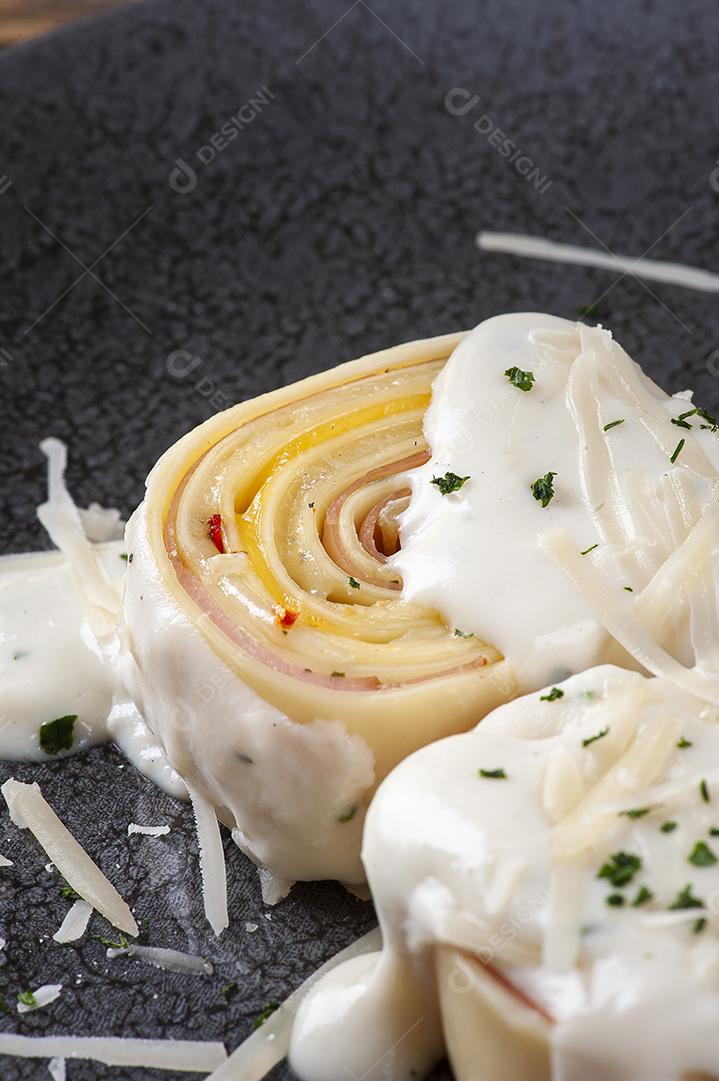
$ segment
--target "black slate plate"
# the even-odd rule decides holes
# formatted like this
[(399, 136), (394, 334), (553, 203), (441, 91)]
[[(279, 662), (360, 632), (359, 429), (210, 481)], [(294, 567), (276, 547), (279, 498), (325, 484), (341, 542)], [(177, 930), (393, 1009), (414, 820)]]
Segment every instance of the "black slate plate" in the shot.
[[(716, 254), (719, 177), (716, 139), (718, 9), (712, 0), (670, 2), (493, 0), (420, 6), (408, 0), (299, 0), (289, 5), (201, 0), (150, 0), (0, 57), (0, 378), (1, 544), (5, 552), (46, 545), (32, 510), (44, 493), (44, 466), (36, 442), (53, 432), (71, 447), (70, 485), (81, 503), (96, 499), (130, 511), (141, 497), (143, 476), (164, 447), (220, 407), (384, 345), (463, 327), (500, 311), (534, 309), (570, 316), (598, 300), (605, 322), (668, 390), (693, 385), (708, 409), (719, 406), (719, 320), (713, 296), (592, 271), (479, 254), (473, 240), (479, 227), (526, 231), (591, 245), (712, 267)], [(228, 846), (233, 927), (218, 943), (204, 929), (189, 811), (152, 788), (109, 747), (68, 762), (0, 769), (0, 775), (33, 778), (149, 924), (145, 941), (204, 953), (216, 963), (214, 979), (191, 979), (117, 961), (109, 971), (99, 942), (61, 948), (48, 941), (66, 907), (35, 846), (2, 818), (2, 850), (17, 862), (0, 878), (0, 994), (9, 1001), (24, 987), (62, 980), (66, 992), (51, 1008), (23, 1019), (0, 1018), (1, 1031), (219, 1038), (233, 1049), (268, 1000), (279, 999), (326, 958), (373, 924), (372, 910), (333, 885), (301, 886), (266, 918), (253, 868)], [(497, 149), (492, 128), (511, 139), (539, 172), (533, 183)], [(70, 1081), (149, 1075), (72, 1062)], [(44, 1063), (2, 1060), (4, 1080), (48, 1077)], [(130, 820), (171, 822), (166, 840), (125, 836)], [(212, 135), (239, 114), (244, 129), (209, 161)], [(188, 376), (169, 357), (179, 349), (199, 359)], [(236, 978), (242, 990), (228, 1005), (219, 989)]]

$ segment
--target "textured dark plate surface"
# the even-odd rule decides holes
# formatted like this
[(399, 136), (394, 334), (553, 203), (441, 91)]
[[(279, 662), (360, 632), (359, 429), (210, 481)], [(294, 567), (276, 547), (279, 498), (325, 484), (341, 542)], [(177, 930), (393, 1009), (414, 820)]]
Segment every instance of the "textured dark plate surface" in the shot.
[[(74, 496), (131, 509), (141, 498), (143, 477), (162, 449), (220, 407), (384, 345), (464, 327), (498, 311), (536, 309), (570, 316), (599, 299), (605, 323), (670, 391), (693, 385), (707, 408), (719, 406), (719, 319), (715, 297), (610, 274), (478, 253), (473, 239), (478, 228), (517, 230), (627, 252), (709, 266), (716, 261), (719, 196), (716, 46), (719, 12), (713, 0), (674, 3), (488, 1), (422, 5), (405, 0), (308, 0), (287, 4), (150, 0), (142, 5), (16, 50), (0, 58), (0, 411), (3, 551), (46, 545), (33, 508), (44, 494), (44, 468), (36, 442), (51, 432), (69, 441)], [(213, 979), (192, 979), (117, 960), (109, 967), (99, 942), (61, 948), (48, 940), (67, 907), (40, 851), (1, 816), (0, 849), (16, 861), (0, 878), (0, 995), (11, 1002), (22, 988), (61, 980), (66, 990), (54, 1006), (25, 1018), (0, 1018), (0, 1031), (217, 1038), (233, 1049), (267, 1001), (281, 998), (320, 962), (372, 925), (372, 910), (333, 885), (303, 886), (266, 918), (254, 872), (242, 855), (228, 848), (232, 928), (218, 943), (204, 930), (189, 812), (150, 786), (109, 747), (68, 762), (13, 769), (21, 779), (33, 778), (149, 924), (144, 941), (204, 953), (216, 963)], [(494, 144), (503, 132), (537, 168), (543, 182), (527, 180)], [(73, 1062), (69, 1081), (113, 1076), (136, 1081), (147, 1074)], [(0, 1060), (3, 1081), (48, 1077), (44, 1063)], [(244, 129), (207, 164), (212, 136), (243, 109)], [(165, 839), (125, 836), (132, 820), (172, 824)], [(236, 978), (241, 992), (226, 1005), (219, 989)], [(178, 158), (194, 170), (176, 172)]]

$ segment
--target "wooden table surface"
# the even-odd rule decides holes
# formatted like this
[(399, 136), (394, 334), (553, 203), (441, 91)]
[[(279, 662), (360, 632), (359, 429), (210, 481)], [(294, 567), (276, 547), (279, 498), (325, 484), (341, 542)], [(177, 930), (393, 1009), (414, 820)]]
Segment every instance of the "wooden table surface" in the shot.
[(99, 11), (106, 10), (132, 0), (0, 0), (0, 47), (10, 46), (37, 35), (45, 33), (65, 23)]

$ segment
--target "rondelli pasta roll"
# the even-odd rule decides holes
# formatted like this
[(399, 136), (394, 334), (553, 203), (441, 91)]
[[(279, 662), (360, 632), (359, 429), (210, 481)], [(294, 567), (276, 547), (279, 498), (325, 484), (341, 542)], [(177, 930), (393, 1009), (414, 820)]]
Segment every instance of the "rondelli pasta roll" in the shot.
[(365, 879), (358, 853), (365, 808), (377, 784), (405, 755), (435, 739), (473, 726), (487, 711), (514, 693), (514, 678), (499, 654), (476, 638), (447, 626), (437, 612), (402, 598), (400, 580), (386, 558), (397, 549), (397, 515), (408, 503), (405, 472), (428, 458), (421, 427), (433, 380), (462, 335), (454, 335), (409, 344), (375, 354), (226, 410), (184, 437), (164, 455), (148, 477), (146, 497), (127, 528), (129, 559), (122, 634), (125, 681), (176, 769), (234, 830), (235, 841), (259, 864), (287, 880), (333, 877), (354, 884)]
[(351, 1076), (390, 1081), (421, 1079), (446, 1049), (457, 1081), (697, 1081), (719, 1077), (719, 948), (716, 937), (719, 911), (718, 710), (663, 680), (604, 665), (498, 708), (473, 731), (427, 746), (403, 762), (381, 786), (367, 816), (363, 855), (383, 934), (383, 951), (342, 963), (318, 981), (300, 1004), (291, 1036), (290, 1061), (302, 1081), (335, 1081), (339, 1061)]

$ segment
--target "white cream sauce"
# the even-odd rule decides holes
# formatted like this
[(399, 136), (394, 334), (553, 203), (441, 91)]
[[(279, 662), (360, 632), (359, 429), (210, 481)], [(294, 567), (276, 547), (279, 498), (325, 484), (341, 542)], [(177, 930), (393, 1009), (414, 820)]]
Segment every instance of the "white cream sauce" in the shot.
[[(12, 760), (25, 759), (48, 760), (39, 743), (40, 724), (65, 715), (76, 715), (73, 751), (77, 751), (108, 738), (106, 722), (112, 704), (115, 680), (87, 619), (87, 614), (70, 567), (59, 551), (7, 557), (0, 560), (0, 757)], [(119, 586), (125, 574), (124, 542), (115, 541), (98, 548), (98, 554), (108, 579)]]
[(74, 716), (71, 749), (59, 751), (58, 756), (80, 751), (113, 738), (132, 762), (149, 778), (178, 798), (187, 795), (183, 783), (167, 763), (157, 743), (128, 697), (121, 682), (115, 629), (127, 567), (127, 547), (121, 536), (125, 527), (116, 510), (93, 505), (87, 509), (76, 509), (64, 485), (65, 449), (57, 440), (46, 440), (42, 446), (49, 460), (49, 499), (37, 512), (61, 550), (0, 557), (0, 759), (46, 761), (55, 756), (41, 749), (40, 726), (61, 717)]
[[(563, 682), (563, 697), (544, 702), (536, 692), (496, 710), (472, 732), (430, 745), (403, 762), (380, 787), (366, 819), (363, 857), (383, 932), (384, 952), (340, 966), (318, 984), (298, 1011), (289, 1058), (303, 1081), (336, 1081), (340, 1075), (403, 1081), (425, 1074), (439, 1055), (437, 998), (445, 989), (432, 974), (435, 947), (459, 947), (493, 967), (551, 1016), (552, 1079), (563, 1081), (677, 1081), (688, 1071), (715, 1073), (719, 1057), (719, 861), (719, 841), (710, 832), (719, 825), (719, 735), (717, 710), (661, 681), (605, 665)], [(502, 1059), (503, 1047), (473, 1046), (473, 1029), (464, 1027), (460, 1046), (449, 1046), (458, 1081), (471, 1081), (462, 1061)], [(641, 861), (627, 884), (617, 886), (597, 873), (621, 851)], [(686, 887), (705, 907), (671, 910)], [(711, 853), (700, 867), (689, 859), (700, 841)], [(505, 778), (481, 777), (481, 771), (505, 770)], [(626, 899), (620, 908), (606, 903), (612, 893)], [(633, 907), (642, 886), (652, 897)], [(634, 819), (621, 812), (646, 809), (648, 813)]]
[[(696, 413), (679, 428), (670, 421), (693, 408), (686, 394), (669, 398), (642, 373), (606, 330), (533, 312), (498, 316), (482, 323), (462, 341), (436, 380), (424, 428), (433, 458), (408, 476), (412, 491), (410, 506), (400, 519), (401, 551), (391, 560), (403, 579), (405, 595), (440, 610), (450, 626), (494, 644), (514, 665), (520, 685), (529, 690), (606, 660), (631, 664), (596, 618), (592, 608), (541, 546), (543, 535), (562, 529), (578, 553), (593, 548), (584, 558), (602, 573), (620, 611), (640, 617), (642, 591), (715, 500), (719, 471), (719, 434), (708, 429)], [(686, 612), (671, 610), (647, 620), (651, 630), (666, 622), (658, 641), (685, 664), (694, 658)], [(469, 478), (458, 491), (443, 496), (431, 480), (449, 472)], [(554, 496), (545, 508), (532, 494), (531, 485), (552, 471)], [(530, 391), (519, 390), (504, 373), (513, 366), (535, 376)], [(683, 599), (679, 587), (672, 602)]]

